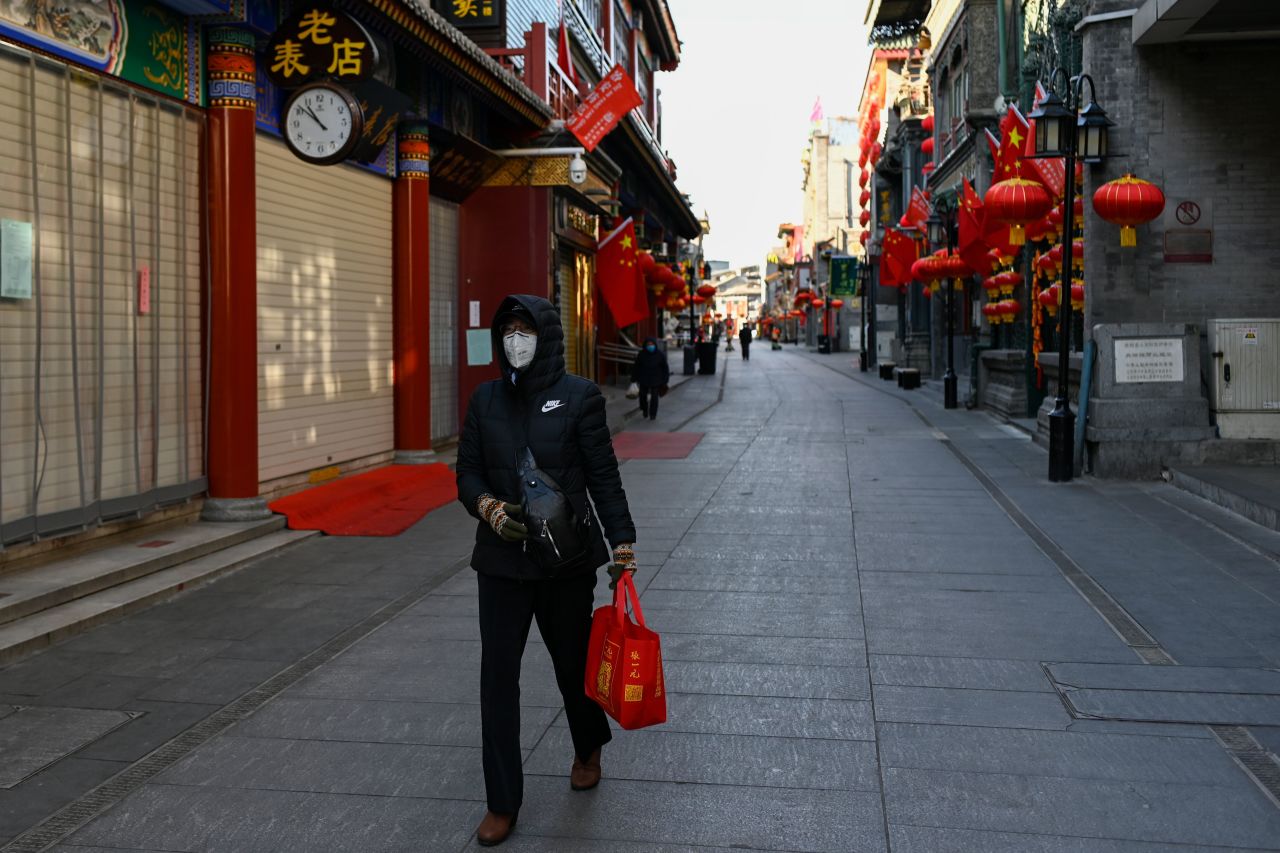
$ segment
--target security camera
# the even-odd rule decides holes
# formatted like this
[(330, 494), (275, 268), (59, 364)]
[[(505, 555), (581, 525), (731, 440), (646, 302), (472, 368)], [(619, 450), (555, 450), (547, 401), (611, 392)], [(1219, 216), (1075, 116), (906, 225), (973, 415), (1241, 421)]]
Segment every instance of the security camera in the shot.
[(580, 185), (586, 181), (587, 175), (587, 166), (583, 158), (580, 153), (575, 153), (572, 158), (569, 164), (569, 178), (572, 183)]

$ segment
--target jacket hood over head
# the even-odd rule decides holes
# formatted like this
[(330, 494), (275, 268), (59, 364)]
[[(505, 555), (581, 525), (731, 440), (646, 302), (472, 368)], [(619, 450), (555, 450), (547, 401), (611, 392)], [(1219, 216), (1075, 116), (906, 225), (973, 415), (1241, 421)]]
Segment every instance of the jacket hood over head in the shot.
[[(491, 325), (492, 342), (503, 377), (509, 384), (514, 380), (516, 390), (523, 396), (533, 395), (553, 384), (565, 375), (564, 338), (559, 312), (552, 303), (541, 297), (525, 294), (509, 295), (502, 301), (495, 312)], [(501, 319), (511, 313), (523, 318), (536, 328), (538, 339), (533, 360), (525, 369), (518, 371), (512, 367), (506, 356), (501, 333)]]

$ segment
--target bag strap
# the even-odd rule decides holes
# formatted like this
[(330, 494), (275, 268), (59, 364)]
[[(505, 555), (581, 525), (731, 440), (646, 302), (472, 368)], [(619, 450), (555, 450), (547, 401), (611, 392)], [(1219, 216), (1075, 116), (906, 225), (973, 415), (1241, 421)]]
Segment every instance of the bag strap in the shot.
[(635, 587), (629, 571), (624, 571), (615, 587), (613, 604), (615, 611), (616, 622), (620, 625), (624, 620), (628, 603), (634, 613), (637, 624), (641, 627), (647, 627), (640, 604), (639, 595)]

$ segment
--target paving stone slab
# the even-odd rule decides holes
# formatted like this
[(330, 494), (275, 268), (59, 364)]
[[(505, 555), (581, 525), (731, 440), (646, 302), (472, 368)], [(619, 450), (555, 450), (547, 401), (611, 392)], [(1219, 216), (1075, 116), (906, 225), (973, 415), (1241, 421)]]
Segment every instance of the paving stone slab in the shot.
[(953, 688), (1023, 692), (1053, 692), (1053, 688), (1042, 667), (1034, 661), (909, 655), (878, 655), (870, 655), (871, 676), (873, 684), (880, 685)]
[(690, 662), (686, 661), (664, 661), (664, 681), (671, 692), (861, 700), (870, 699), (870, 687), (866, 667), (827, 665), (821, 666)]
[(662, 652), (664, 661), (690, 661), (769, 664), (811, 664), (822, 661), (839, 661), (846, 665), (863, 665), (866, 654), (865, 645), (861, 640), (783, 637), (711, 635), (666, 633), (662, 638)]
[(1015, 659), (1036, 661), (1073, 659), (1082, 661), (1128, 663), (1134, 659), (1134, 652), (1106, 628), (1083, 636), (1060, 636), (1049, 631), (1038, 631), (1028, 637), (1001, 633), (988, 634), (979, 630), (937, 629), (893, 627), (869, 627), (867, 631), (867, 646), (872, 653), (938, 656), (951, 655), (965, 657)]
[[(234, 727), (233, 734), (244, 737), (272, 738), (473, 747), (481, 745), (481, 717), (477, 694), (475, 703), (456, 703), (377, 701), (360, 698), (343, 699), (313, 698), (285, 693)], [(559, 707), (536, 707), (525, 704), (521, 709), (521, 748), (532, 749), (543, 732), (560, 713)]]
[(863, 589), (936, 590), (957, 590), (969, 592), (1003, 591), (1052, 592), (1071, 589), (1060, 575), (1045, 573), (1029, 574), (997, 574), (978, 572), (931, 572), (881, 571), (864, 568), (859, 573), (859, 580)]
[(157, 784), (260, 790), (298, 791), (408, 798), (437, 798), (484, 801), (484, 788), (479, 747), (344, 742), (232, 736), (226, 734), (206, 744), (155, 778)]
[[(684, 733), (657, 729), (619, 733), (603, 750), (604, 775), (610, 780), (686, 783), (821, 790), (879, 791), (879, 777), (875, 744), (864, 741)], [(564, 777), (574, 751), (568, 728), (553, 727), (525, 763), (525, 773)]]
[(1226, 787), (1135, 781), (1114, 781), (885, 768), (885, 794), (889, 823), (1004, 832), (1070, 835), (1087, 826), (1092, 834), (1105, 838), (1164, 844), (1190, 844), (1269, 848), (1280, 838), (1280, 811), (1241, 774), (1238, 786)]
[[(830, 740), (874, 740), (874, 725), (870, 701), (857, 701), (784, 697), (668, 693), (668, 722), (653, 728), (654, 731), (825, 739)], [(554, 725), (566, 725), (562, 714)]]
[(646, 607), (644, 612), (648, 626), (659, 633), (714, 634), (738, 636), (791, 637), (806, 637), (836, 639), (862, 639), (862, 620), (850, 614), (820, 615), (792, 612), (763, 612), (746, 614), (730, 611), (716, 611), (702, 612)]
[(85, 758), (115, 761), (136, 761), (177, 735), (215, 712), (220, 706), (216, 704), (207, 704), (134, 700), (124, 710), (133, 715), (130, 721), (79, 750), (76, 755)]
[(1186, 693), (1280, 695), (1280, 671), (1271, 669), (1183, 666), (1163, 666), (1074, 663), (1047, 663), (1045, 668), (1054, 681), (1063, 687), (1139, 691), (1164, 691)]
[(140, 694), (138, 698), (142, 700), (212, 704), (225, 704), (280, 672), (283, 667), (279, 661), (258, 661), (215, 658), (196, 666), (180, 677), (169, 680)]
[(0, 788), (13, 788), (28, 777), (130, 721), (133, 715), (123, 711), (31, 706), (15, 708), (9, 705), (9, 712), (0, 717)]
[(651, 587), (642, 600), (646, 608), (705, 611), (710, 610), (739, 611), (745, 619), (761, 612), (797, 612), (811, 614), (858, 614), (862, 610), (856, 595), (800, 593), (767, 593), (732, 590), (720, 591), (672, 590)]
[(1130, 721), (1257, 726), (1280, 726), (1280, 695), (1256, 695), (1229, 693), (1181, 692), (1146, 690), (1115, 690), (1062, 688), (1061, 693), (1074, 717)]
[[(318, 698), (355, 699), (418, 702), (471, 703), (480, 696), (479, 667), (461, 662), (450, 666), (441, 665), (419, 668), (402, 665), (330, 665), (310, 674), (288, 689), (291, 695)], [(532, 706), (559, 707), (564, 703), (553, 678), (542, 678), (532, 675), (521, 680), (521, 703)]]
[(121, 772), (127, 765), (122, 762), (85, 759), (74, 755), (58, 761), (24, 783), (12, 789), (0, 790), (0, 837), (11, 837), (29, 829), (74, 800), (85, 792)]
[[(890, 824), (889, 830), (892, 848), (897, 853), (1022, 853), (1173, 853), (1168, 844), (1092, 837), (975, 831), (951, 828)], [(1176, 853), (1237, 853), (1241, 848), (1197, 845), (1177, 845)], [(1087, 832), (1087, 826), (1077, 831)]]
[(481, 804), (465, 801), (343, 795), (282, 791), (256, 791), (152, 784), (142, 788), (67, 840), (73, 844), (160, 850), (198, 850), (213, 853), (350, 853), (356, 851), (419, 853), (424, 850), (461, 850), (485, 811)]
[(880, 723), (877, 728), (881, 759), (886, 767), (1121, 781), (1129, 780), (1235, 787), (1241, 780), (1241, 772), (1226, 752), (1214, 740), (1155, 735), (953, 726)]
[(878, 722), (924, 723), (939, 725), (965, 725), (1013, 728), (1065, 729), (1072, 721), (1056, 694), (1050, 693), (877, 685), (874, 689), (876, 718)]
[(605, 780), (600, 787), (579, 797), (570, 797), (562, 779), (536, 777), (526, 780), (525, 802), (517, 831), (535, 835), (597, 840), (605, 850), (614, 841), (796, 851), (849, 851), (850, 839), (858, 839), (860, 850), (879, 851), (886, 850), (879, 794), (841, 791), (820, 791)]
[(649, 586), (654, 590), (675, 590), (748, 593), (802, 594), (840, 594), (856, 596), (859, 586), (858, 576), (850, 569), (839, 569), (833, 572), (801, 576), (754, 573), (732, 573), (724, 570), (708, 571), (677, 571), (670, 562), (655, 573)]

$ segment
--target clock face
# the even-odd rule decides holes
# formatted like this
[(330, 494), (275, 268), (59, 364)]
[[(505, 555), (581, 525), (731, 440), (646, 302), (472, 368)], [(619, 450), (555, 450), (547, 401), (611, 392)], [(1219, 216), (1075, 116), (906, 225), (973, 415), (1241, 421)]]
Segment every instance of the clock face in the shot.
[(316, 163), (334, 163), (343, 159), (350, 153), (359, 137), (362, 123), (359, 108), (350, 96), (333, 86), (315, 85), (298, 90), (287, 106), (283, 131), (290, 148), (301, 158)]

